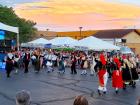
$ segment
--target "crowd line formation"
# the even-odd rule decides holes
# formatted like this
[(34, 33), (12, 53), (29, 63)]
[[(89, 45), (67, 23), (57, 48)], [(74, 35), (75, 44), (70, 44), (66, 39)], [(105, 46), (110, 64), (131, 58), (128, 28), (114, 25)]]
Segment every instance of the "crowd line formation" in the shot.
[(107, 90), (106, 86), (107, 84), (108, 78), (112, 78), (112, 86), (115, 90), (116, 94), (117, 94), (119, 89), (121, 88), (126, 89), (126, 86), (129, 85), (133, 87), (134, 89), (136, 86), (136, 80), (140, 79), (138, 74), (140, 70), (140, 56), (138, 55), (125, 54), (121, 54), (118, 52), (108, 52), (102, 51), (98, 52), (90, 51), (92, 52), (74, 51), (60, 51), (41, 49), (33, 49), (35, 50), (29, 49), (23, 49), (20, 51), (12, 51), (7, 53), (7, 55), (4, 60), (6, 62), (6, 66), (5, 68), (8, 79), (11, 75), (11, 71), (15, 71), (15, 73), (19, 73), (17, 72), (23, 68), (24, 68), (24, 73), (28, 73), (29, 71), (28, 67), (30, 62), (33, 66), (36, 73), (39, 73), (42, 68), (46, 68), (44, 69), (49, 73), (50, 73), (57, 70), (59, 74), (63, 74), (65, 73), (65, 69), (66, 67), (70, 67), (71, 68), (71, 72), (72, 76), (77, 74), (77, 70), (81, 70), (81, 75), (87, 75), (87, 70), (90, 70), (90, 75), (92, 76), (97, 75), (98, 77), (99, 82), (98, 93), (99, 95), (106, 94)]

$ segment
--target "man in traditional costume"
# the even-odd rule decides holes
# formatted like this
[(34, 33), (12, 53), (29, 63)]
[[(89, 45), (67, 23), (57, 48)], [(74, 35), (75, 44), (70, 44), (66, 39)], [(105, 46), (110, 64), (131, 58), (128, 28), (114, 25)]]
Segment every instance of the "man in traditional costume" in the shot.
[(30, 54), (28, 50), (27, 50), (24, 56), (23, 60), (25, 67), (24, 73), (28, 73), (28, 68), (30, 60)]
[(77, 61), (75, 56), (73, 55), (71, 58), (71, 74), (77, 74), (76, 67), (76, 63)]
[(7, 77), (8, 79), (10, 76), (10, 74), (13, 68), (13, 63), (12, 56), (7, 56), (6, 63), (6, 68), (5, 66)]

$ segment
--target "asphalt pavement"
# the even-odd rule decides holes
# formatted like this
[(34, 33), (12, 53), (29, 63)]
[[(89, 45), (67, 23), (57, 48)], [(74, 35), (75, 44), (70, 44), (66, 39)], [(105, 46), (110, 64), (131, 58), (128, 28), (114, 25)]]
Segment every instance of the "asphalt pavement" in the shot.
[(136, 88), (132, 88), (131, 86), (128, 86), (126, 90), (120, 90), (118, 94), (117, 93), (116, 95), (114, 90), (111, 86), (111, 79), (108, 80), (108, 84), (107, 86), (108, 90), (107, 94), (100, 96), (98, 95), (97, 91), (98, 83), (98, 79), (96, 75), (90, 77), (90, 73), (89, 70), (87, 75), (80, 75), (81, 70), (78, 70), (78, 74), (74, 75), (70, 74), (70, 70), (71, 69), (67, 68), (65, 74), (59, 74), (57, 68), (54, 72), (50, 73), (47, 73), (46, 69), (42, 69), (39, 73), (35, 73), (32, 67), (30, 67), (30, 70), (28, 74), (25, 74), (23, 70), (21, 69), (16, 75), (13, 70), (10, 78), (6, 78), (6, 76), (5, 71), (0, 71), (0, 105), (15, 105), (15, 97), (17, 92), (21, 90), (26, 90), (30, 91), (31, 95), (32, 105), (73, 105), (73, 103), (75, 96), (80, 95), (84, 95), (87, 99), (89, 101), (89, 105), (136, 105), (136, 101), (137, 99), (140, 95), (140, 83), (138, 80)]

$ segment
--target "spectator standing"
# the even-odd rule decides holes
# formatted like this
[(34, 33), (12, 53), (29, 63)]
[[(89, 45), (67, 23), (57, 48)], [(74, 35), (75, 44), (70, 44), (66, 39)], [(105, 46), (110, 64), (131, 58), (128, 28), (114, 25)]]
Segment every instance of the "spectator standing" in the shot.
[(16, 94), (16, 105), (30, 105), (31, 103), (30, 93), (27, 91), (23, 90), (19, 92)]
[(74, 101), (73, 105), (88, 105), (88, 103), (87, 99), (83, 96), (77, 96)]

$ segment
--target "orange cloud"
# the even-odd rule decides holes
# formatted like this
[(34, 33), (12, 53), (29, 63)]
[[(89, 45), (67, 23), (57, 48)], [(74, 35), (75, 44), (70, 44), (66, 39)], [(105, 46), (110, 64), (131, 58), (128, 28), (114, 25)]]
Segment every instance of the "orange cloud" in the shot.
[(114, 27), (129, 25), (132, 25), (136, 23), (136, 21), (134, 20), (122, 20), (106, 21), (108, 20), (112, 20), (117, 18), (121, 19), (138, 18), (140, 17), (140, 7), (139, 7), (132, 5), (125, 4), (121, 4), (110, 2), (106, 2), (103, 0), (54, 0), (47, 2), (48, 1), (40, 2), (26, 3), (18, 5), (15, 8), (16, 13), (20, 16), (25, 18), (30, 19), (35, 21), (39, 24), (50, 24), (78, 26), (84, 25), (88, 26), (104, 26), (108, 25)]

